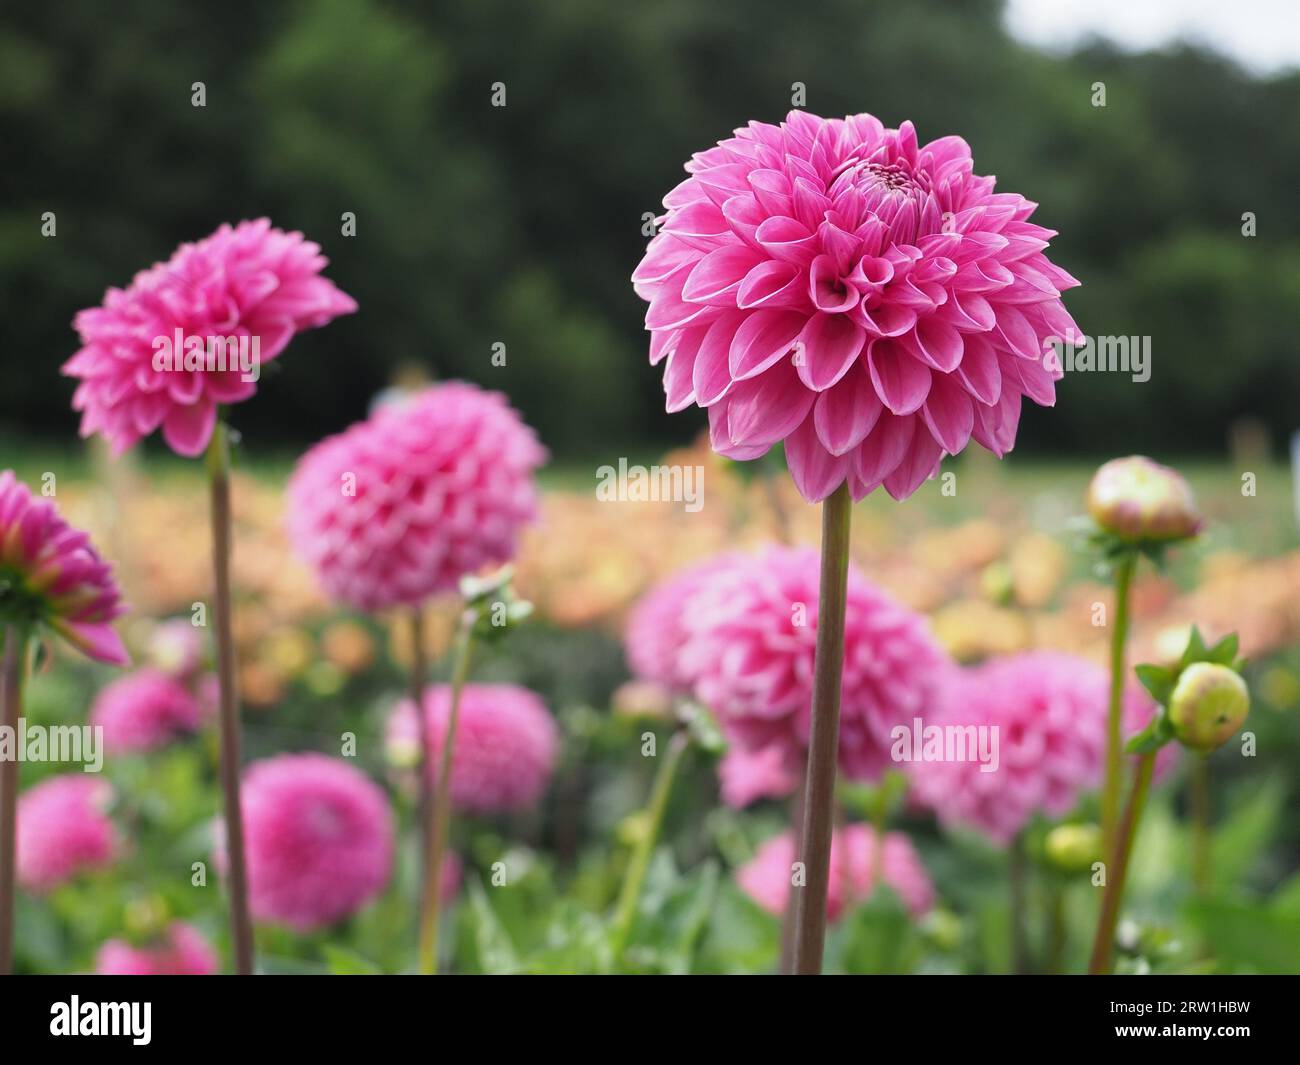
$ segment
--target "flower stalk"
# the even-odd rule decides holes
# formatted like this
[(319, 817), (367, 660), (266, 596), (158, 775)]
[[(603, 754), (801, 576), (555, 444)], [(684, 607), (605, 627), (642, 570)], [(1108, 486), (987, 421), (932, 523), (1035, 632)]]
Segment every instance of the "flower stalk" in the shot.
[[(13, 968), (13, 947), (16, 868), (16, 816), (19, 764), (16, 759), (0, 759), (0, 975), (11, 975)], [(27, 635), (19, 626), (11, 624), (4, 629), (4, 648), (3, 663), (0, 667), (0, 698), (3, 708), (2, 725), (16, 733), (20, 715), (27, 642)]]
[(1088, 972), (1092, 975), (1108, 974), (1111, 970), (1113, 946), (1124, 889), (1135, 836), (1146, 803), (1154, 767), (1155, 750), (1141, 756), (1135, 767), (1133, 785), (1115, 836), (1113, 847), (1108, 853), (1109, 862), (1100, 918), (1095, 937)]
[(223, 793), (231, 931), (236, 973), (251, 976), (254, 965), (253, 933), (249, 908), (244, 833), (240, 795), (241, 731), (237, 694), (230, 570), (231, 539), (230, 452), (228, 428), (218, 419), (208, 450), (207, 460), (210, 482), (211, 520), (214, 581), (214, 602), (219, 690), (220, 772)]
[(643, 829), (633, 850), (619, 896), (612, 925), (611, 944), (614, 957), (619, 959), (625, 950), (635, 924), (637, 907), (652, 856), (660, 834), (669, 797), (682, 758), (689, 744), (689, 733), (684, 729), (679, 729), (671, 738), (664, 758), (658, 767), (645, 812)]
[(1136, 551), (1128, 551), (1120, 559), (1115, 570), (1115, 605), (1110, 646), (1110, 682), (1103, 784), (1101, 798), (1101, 823), (1104, 854), (1109, 855), (1114, 845), (1122, 785), (1122, 726), (1125, 671), (1125, 648), (1129, 625), (1129, 605), (1131, 585), (1138, 557)]
[(428, 765), (429, 757), (429, 727), (425, 711), (424, 696), (427, 681), (428, 665), (424, 638), (425, 634), (424, 613), (417, 605), (411, 612), (410, 623), (412, 650), (410, 681), (410, 696), (414, 710), (418, 754), (415, 768), (417, 776), (416, 822), (418, 866), (420, 873), (417, 880), (420, 904), (417, 919), (417, 928), (424, 928), (424, 908), (427, 895), (425, 888), (431, 874), (431, 842), (432, 788)]
[(823, 503), (820, 583), (811, 721), (806, 778), (806, 791), (800, 859), (805, 865), (805, 886), (799, 894), (795, 930), (794, 973), (811, 976), (821, 972), (824, 946), (833, 820), (843, 662), (851, 517), (851, 499), (847, 482), (840, 485)]

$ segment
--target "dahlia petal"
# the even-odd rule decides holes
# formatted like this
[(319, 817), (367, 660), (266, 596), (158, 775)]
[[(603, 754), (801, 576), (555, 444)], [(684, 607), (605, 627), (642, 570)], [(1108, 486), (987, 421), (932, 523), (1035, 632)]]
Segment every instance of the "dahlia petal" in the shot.
[(694, 176), (696, 183), (709, 199), (720, 209), (726, 200), (739, 193), (749, 191), (748, 175), (750, 171), (749, 166), (739, 163), (727, 163), (697, 171)]
[(750, 314), (736, 331), (729, 353), (728, 364), (731, 377), (739, 382), (761, 373), (786, 355), (798, 337), (806, 321), (805, 315), (787, 311), (759, 310)]
[(670, 234), (678, 240), (704, 252), (708, 252), (730, 240), (729, 227), (719, 206), (711, 202), (701, 201), (671, 212), (660, 232)]
[(930, 392), (921, 411), (922, 417), (934, 440), (949, 454), (958, 454), (965, 446), (970, 437), (974, 423), (974, 411), (972, 402), (956, 374), (933, 374)]
[(727, 396), (728, 428), (729, 443), (736, 445), (770, 445), (784, 439), (803, 423), (818, 396), (803, 386), (794, 368), (788, 362), (774, 366), (766, 372), (735, 384)]
[(961, 363), (957, 371), (963, 384), (979, 403), (990, 405), (996, 403), (1000, 395), (1002, 378), (997, 352), (983, 336), (966, 336)]
[(91, 623), (60, 619), (52, 624), (65, 638), (89, 657), (109, 665), (129, 666), (130, 659), (121, 637), (109, 623)]
[(816, 503), (823, 500), (846, 480), (851, 466), (851, 458), (847, 456), (833, 456), (825, 449), (817, 438), (812, 418), (806, 418), (803, 424), (786, 438), (785, 445), (787, 464), (796, 486), (805, 500)]
[(895, 337), (906, 333), (914, 327), (918, 319), (916, 311), (901, 304), (893, 303), (885, 303), (868, 311), (864, 306), (860, 311), (863, 317), (863, 323), (870, 333), (883, 337)]
[(707, 329), (697, 328), (684, 331), (677, 345), (669, 354), (665, 364), (663, 381), (666, 397), (666, 412), (673, 413), (681, 410), (693, 403), (695, 398), (693, 376), (696, 354)]
[(819, 313), (812, 316), (800, 332), (796, 345), (795, 364), (801, 380), (813, 391), (823, 391), (839, 381), (857, 358), (866, 340), (865, 330), (845, 316)]
[(900, 501), (909, 497), (927, 480), (935, 474), (942, 456), (942, 447), (928, 433), (916, 432), (908, 449), (898, 466), (883, 482), (886, 491), (896, 500)]
[(731, 307), (736, 305), (735, 293), (748, 273), (761, 262), (760, 253), (747, 246), (731, 245), (711, 252), (699, 260), (688, 275), (682, 290), (682, 301), (697, 303), (711, 303)]
[(1018, 386), (1018, 390), (1039, 405), (1050, 407), (1055, 404), (1055, 380), (1059, 379), (1059, 372), (1055, 375), (1038, 362), (1032, 360), (1015, 358), (1004, 352), (1000, 354), (1000, 367), (1004, 381), (1013, 380)]
[(858, 303), (861, 297), (857, 290), (851, 285), (847, 285), (840, 280), (839, 271), (834, 259), (828, 255), (819, 255), (814, 259), (809, 272), (809, 296), (813, 304), (818, 310), (829, 313), (835, 313), (847, 311)]
[(1013, 449), (1021, 406), (1021, 392), (1011, 386), (1010, 382), (1004, 378), (998, 403), (987, 406), (978, 403), (975, 408), (976, 419), (972, 434), (973, 438), (988, 450), (1000, 458)]
[(933, 318), (918, 320), (915, 330), (901, 337), (903, 344), (913, 356), (934, 369), (948, 374), (961, 363), (963, 347), (962, 334), (955, 328)]
[(1039, 340), (1032, 326), (1018, 308), (1007, 305), (995, 304), (997, 321), (991, 335), (996, 345), (1023, 359), (1031, 361), (1039, 359), (1043, 353)]
[(792, 263), (776, 260), (767, 260), (755, 266), (743, 279), (736, 292), (735, 303), (741, 310), (762, 307), (777, 308), (797, 308), (807, 303), (802, 271)]
[(791, 183), (784, 173), (777, 170), (757, 169), (750, 173), (748, 181), (754, 196), (766, 216), (791, 216), (794, 212)]
[(907, 451), (915, 432), (916, 419), (914, 415), (899, 417), (886, 411), (881, 414), (876, 426), (853, 455), (856, 474), (864, 483), (872, 488), (878, 485), (898, 467)]
[(216, 422), (216, 406), (210, 398), (205, 397), (193, 405), (172, 407), (163, 422), (163, 436), (169, 447), (184, 457), (195, 457), (202, 453), (210, 441)]
[(832, 455), (841, 456), (855, 449), (874, 428), (883, 410), (883, 406), (875, 392), (868, 372), (861, 360), (857, 360), (838, 383), (817, 395), (813, 419), (818, 438)]
[(717, 320), (705, 331), (697, 352), (692, 371), (693, 389), (696, 403), (702, 407), (708, 407), (725, 395), (732, 383), (728, 367), (729, 352), (736, 332), (744, 317), (740, 312), (729, 312)]
[(735, 393), (730, 393), (719, 402), (708, 408), (710, 445), (716, 453), (736, 461), (749, 461), (761, 457), (771, 449), (772, 443), (752, 442), (738, 443), (733, 440), (733, 433), (730, 427), (730, 408)]
[(907, 415), (919, 409), (928, 395), (932, 373), (927, 366), (912, 356), (902, 343), (893, 339), (876, 339), (869, 347), (867, 356), (871, 380), (877, 394), (885, 406), (895, 415)]
[(772, 216), (763, 221), (757, 228), (756, 239), (767, 252), (776, 258), (807, 267), (817, 255), (817, 237), (808, 228), (793, 218), (778, 216)]

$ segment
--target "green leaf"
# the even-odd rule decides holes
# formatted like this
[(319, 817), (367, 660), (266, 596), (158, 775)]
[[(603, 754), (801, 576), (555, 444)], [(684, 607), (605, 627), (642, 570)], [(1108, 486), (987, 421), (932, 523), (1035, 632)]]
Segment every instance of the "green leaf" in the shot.
[(1176, 680), (1176, 675), (1170, 669), (1152, 664), (1140, 664), (1135, 667), (1135, 673), (1142, 684), (1151, 695), (1155, 701), (1163, 706), (1167, 704)]
[(1169, 721), (1165, 708), (1161, 704), (1156, 715), (1148, 725), (1125, 744), (1125, 752), (1132, 754), (1147, 754), (1157, 750), (1172, 740), (1174, 734), (1172, 725)]
[(1204, 660), (1231, 667), (1237, 658), (1239, 642), (1237, 633), (1231, 633), (1223, 638), (1206, 651)]
[(494, 911), (481, 884), (476, 880), (471, 879), (468, 884), (471, 917), (477, 953), (484, 972), (499, 974), (517, 972), (519, 967), (519, 960), (513, 943)]
[(1223, 887), (1238, 887), (1249, 874), (1256, 861), (1273, 839), (1278, 828), (1287, 790), (1281, 780), (1275, 777), (1268, 780), (1247, 798), (1235, 791), (1228, 805), (1230, 813), (1214, 831), (1211, 840), (1211, 873), (1214, 883)]
[(383, 971), (379, 966), (351, 950), (337, 945), (326, 943), (322, 949), (330, 975), (382, 975)]
[(1208, 649), (1197, 626), (1192, 625), (1188, 643), (1179, 662), (1178, 671), (1180, 673), (1194, 662), (1206, 660)]

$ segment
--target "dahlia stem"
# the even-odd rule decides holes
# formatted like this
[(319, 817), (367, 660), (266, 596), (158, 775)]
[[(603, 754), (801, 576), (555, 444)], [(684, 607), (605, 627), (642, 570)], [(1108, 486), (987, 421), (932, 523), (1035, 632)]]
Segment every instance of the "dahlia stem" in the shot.
[[(0, 975), (12, 974), (16, 868), (16, 811), (18, 791), (19, 764), (16, 758), (0, 760)], [(3, 665), (0, 669), (0, 698), (3, 704), (3, 725), (16, 736), (20, 717), (27, 642), (27, 634), (14, 624), (5, 628)]]
[(1046, 957), (1045, 970), (1048, 975), (1057, 975), (1061, 971), (1067, 939), (1067, 930), (1065, 916), (1065, 893), (1061, 884), (1054, 880), (1047, 886), (1047, 902), (1045, 918), (1045, 951)]
[(637, 906), (653, 852), (660, 834), (668, 800), (678, 768), (688, 744), (688, 736), (684, 730), (675, 733), (670, 740), (667, 752), (657, 770), (645, 812), (644, 829), (634, 848), (622, 886), (612, 927), (611, 944), (615, 959), (621, 958), (635, 924)]
[(1208, 755), (1198, 755), (1193, 758), (1190, 781), (1193, 833), (1193, 883), (1197, 894), (1203, 895), (1208, 892), (1210, 879), (1210, 788)]
[(1149, 752), (1139, 758), (1134, 771), (1134, 782), (1118, 828), (1114, 845), (1110, 854), (1101, 912), (1089, 966), (1089, 973), (1093, 975), (1110, 973), (1113, 946), (1132, 847), (1149, 791), (1154, 765), (1155, 752)]
[(425, 888), (431, 873), (431, 841), (432, 789), (429, 771), (429, 731), (424, 702), (424, 694), (427, 683), (428, 664), (424, 640), (424, 616), (421, 608), (417, 606), (411, 610), (410, 627), (412, 643), (412, 659), (409, 691), (416, 725), (416, 740), (419, 753), (416, 764), (417, 780), (417, 848), (419, 875), (417, 879), (419, 904), (418, 927), (424, 927)]
[(1008, 856), (1009, 906), (1011, 957), (1012, 971), (1019, 976), (1028, 972), (1025, 930), (1023, 916), (1026, 905), (1026, 865), (1023, 833), (1018, 833), (1012, 842)]
[(1114, 846), (1122, 785), (1122, 711), (1125, 674), (1125, 646), (1128, 632), (1130, 588), (1137, 560), (1136, 552), (1128, 552), (1122, 557), (1115, 571), (1115, 607), (1110, 646), (1110, 684), (1103, 786), (1101, 798), (1101, 819), (1103, 854), (1110, 854)]
[(442, 872), (451, 823), (450, 792), (453, 753), (462, 692), (469, 672), (472, 659), (473, 637), (471, 623), (467, 620), (461, 624), (452, 676), (448, 718), (441, 748), (429, 829), (427, 875), (424, 881), (420, 912), (419, 960), (421, 973), (431, 975), (437, 972), (438, 939)]
[(829, 882), (844, 645), (851, 514), (851, 500), (847, 483), (841, 484), (823, 503), (821, 564), (811, 723), (807, 766), (802, 848), (806, 882), (798, 895), (793, 972), (807, 976), (821, 973)]
[(217, 645), (220, 721), (220, 773), (223, 795), (231, 931), (236, 974), (252, 975), (254, 966), (253, 931), (249, 912), (246, 863), (240, 792), (241, 751), (241, 730), (237, 694), (230, 572), (231, 539), (230, 456), (228, 430), (218, 419), (207, 454), (210, 482), (211, 518), (214, 582), (214, 607)]
[[(794, 943), (799, 892), (792, 889), (788, 894), (783, 916), (781, 934), (781, 949), (779, 965), (779, 974), (788, 975), (793, 974)], [(792, 853), (797, 860), (802, 860), (802, 841), (806, 783), (802, 776), (797, 788), (790, 800), (791, 833), (793, 844)]]

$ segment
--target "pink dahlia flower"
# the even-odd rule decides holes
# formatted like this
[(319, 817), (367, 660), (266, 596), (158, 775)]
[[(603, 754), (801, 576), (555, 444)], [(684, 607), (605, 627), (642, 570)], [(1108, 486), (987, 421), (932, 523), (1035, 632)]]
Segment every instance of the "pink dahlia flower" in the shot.
[(736, 459), (754, 459), (782, 440), (791, 472), (804, 498), (820, 501), (846, 480), (855, 499), (882, 485), (895, 498), (905, 498), (936, 471), (942, 454), (958, 454), (971, 438), (1000, 457), (1013, 446), (1023, 397), (1051, 406), (1060, 362), (1047, 357), (1047, 341), (1078, 335), (1059, 293), (1079, 283), (1042, 254), (1054, 232), (1027, 221), (1037, 205), (1015, 194), (993, 192), (995, 178), (975, 175), (967, 142), (951, 135), (920, 146), (911, 122), (890, 130), (869, 114), (827, 120), (797, 109), (780, 126), (754, 122), (685, 164), (689, 176), (666, 196), (663, 222), (632, 278), (637, 292), (648, 304), (651, 364), (663, 362), (668, 411), (695, 405), (708, 410), (714, 450)]
[(547, 455), (503, 395), (457, 381), (430, 387), (404, 402), (383, 406), (369, 419), (317, 444), (300, 459), (288, 486), (288, 528), (295, 551), (315, 569), (328, 594), (365, 611), (418, 602), (433, 594), (455, 589), (461, 577), (513, 558), (521, 528), (536, 517), (534, 472)]
[[(466, 685), (462, 692), (452, 759), (450, 790), (454, 807), (473, 813), (486, 813), (525, 808), (539, 801), (549, 782), (559, 750), (559, 735), (553, 718), (538, 695), (524, 688), (506, 684)], [(442, 685), (426, 688), (424, 708), (428, 742), (426, 770), (435, 782), (450, 710), (450, 686)], [(403, 755), (419, 751), (412, 703), (406, 699), (395, 710), (388, 724), (387, 745), (395, 762), (411, 764), (415, 759)]]
[[(836, 921), (857, 903), (869, 899), (874, 887), (876, 860), (876, 838), (872, 827), (858, 824), (836, 829), (832, 836), (827, 907), (827, 920)], [(792, 867), (795, 859), (793, 837), (787, 832), (762, 844), (754, 857), (736, 872), (737, 884), (761, 907), (776, 916), (784, 914), (792, 884)], [(933, 907), (935, 894), (932, 883), (910, 840), (900, 832), (885, 833), (879, 864), (885, 881), (899, 896), (912, 917), (922, 917)]]
[[(995, 659), (951, 676), (943, 710), (924, 719), (924, 725), (997, 727), (997, 769), (982, 773), (979, 761), (909, 761), (914, 800), (933, 809), (943, 824), (975, 827), (1000, 844), (1007, 845), (1037, 813), (1054, 819), (1072, 811), (1082, 794), (1099, 786), (1103, 768), (1109, 687), (1108, 671), (1091, 662), (1058, 652), (1035, 651)], [(1124, 697), (1124, 736), (1132, 736), (1148, 723), (1156, 707), (1139, 686), (1131, 684)], [(1161, 754), (1157, 769), (1163, 771), (1173, 754)]]
[(200, 725), (201, 711), (199, 702), (183, 684), (160, 670), (143, 669), (108, 683), (97, 695), (90, 714), (90, 725), (102, 727), (105, 747), (110, 752), (146, 751), (162, 746), (181, 734), (195, 731)]
[(800, 784), (800, 773), (781, 746), (770, 746), (754, 751), (739, 747), (731, 747), (720, 761), (718, 768), (721, 795), (724, 802), (734, 808), (742, 808), (760, 799), (785, 797), (795, 792)]
[[(775, 749), (760, 762), (765, 782), (782, 775), (792, 787), (804, 765), (810, 726), (819, 583), (819, 557), (814, 549), (771, 547), (755, 556), (738, 555), (720, 567), (683, 601), (679, 624), (684, 634), (677, 666), (696, 699), (716, 713), (730, 741), (750, 754)], [(850, 779), (874, 779), (887, 764), (891, 726), (929, 708), (947, 661), (921, 616), (896, 603), (850, 566), (847, 587), (846, 628), (839, 747), (839, 766)], [(736, 800), (753, 790), (753, 777), (745, 785), (724, 782), (724, 796)], [(766, 783), (758, 793), (772, 794)]]
[[(322, 754), (284, 754), (253, 764), (244, 772), (242, 793), (251, 911), (257, 920), (282, 923), (301, 933), (332, 924), (356, 912), (383, 889), (389, 878), (393, 862), (394, 836), (391, 812), (385, 793), (361, 772), (342, 761)], [(217, 862), (223, 873), (226, 867), (223, 832), (218, 834)]]
[(152, 946), (134, 946), (120, 939), (109, 940), (100, 947), (96, 957), (96, 974), (102, 975), (213, 975), (219, 970), (219, 960), (216, 953), (197, 929), (187, 923), (177, 921), (170, 924), (160, 942)]
[(91, 658), (114, 665), (128, 665), (129, 657), (111, 622), (126, 611), (110, 568), (91, 545), (88, 535), (67, 525), (50, 500), (34, 498), (26, 485), (16, 479), (12, 471), (0, 471), (0, 624), (13, 624), (23, 628), (46, 624)]
[(79, 773), (70, 773), (45, 779), (22, 794), (17, 804), (16, 851), (17, 880), (29, 891), (42, 892), (61, 884), (83, 871), (104, 867), (112, 861), (117, 848), (117, 833), (106, 812), (112, 801), (112, 789), (108, 782), (96, 776)]
[(629, 667), (638, 679), (654, 683), (679, 694), (689, 687), (689, 680), (681, 673), (680, 652), (685, 635), (682, 624), (684, 605), (708, 578), (735, 557), (725, 555), (693, 564), (676, 572), (645, 594), (631, 610), (625, 626), (625, 651)]
[[(83, 347), (63, 366), (63, 374), (79, 379), (72, 406), (82, 413), (81, 436), (103, 433), (117, 455), (160, 427), (168, 446), (183, 456), (198, 456), (208, 444), (215, 425), (217, 406), (246, 400), (256, 392), (257, 367), (277, 357), (296, 333), (357, 310), (355, 302), (320, 274), (328, 260), (300, 232), (285, 233), (262, 219), (223, 226), (202, 241), (180, 245), (169, 260), (136, 275), (128, 289), (109, 288), (102, 306), (80, 311), (74, 322)], [(195, 360), (184, 352), (193, 339), (218, 358)]]

